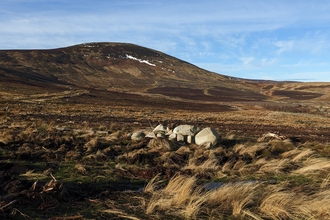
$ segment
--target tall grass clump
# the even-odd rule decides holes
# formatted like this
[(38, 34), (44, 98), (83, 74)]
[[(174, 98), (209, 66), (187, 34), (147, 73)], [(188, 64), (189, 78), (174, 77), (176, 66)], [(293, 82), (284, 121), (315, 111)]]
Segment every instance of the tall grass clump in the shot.
[(211, 191), (209, 196), (207, 202), (206, 206), (215, 210), (222, 215), (232, 215), (236, 217), (240, 216), (241, 217), (245, 216), (245, 209), (252, 207), (257, 199), (258, 193), (259, 184), (255, 182), (239, 182), (237, 183), (231, 183), (225, 184), (217, 189)]
[(168, 183), (165, 187), (160, 187), (164, 182), (157, 176), (149, 182), (144, 191), (152, 195), (146, 207), (146, 214), (159, 213), (170, 214), (187, 219), (195, 218), (198, 219), (214, 218), (221, 219), (257, 219), (255, 220), (268, 219), (282, 220), (289, 219), (330, 219), (330, 196), (329, 181), (330, 177), (325, 178), (316, 191), (304, 191), (300, 187), (290, 188), (290, 182), (282, 182), (277, 184), (271, 185), (261, 181), (242, 181), (219, 184), (212, 189), (207, 187), (198, 181), (196, 177), (192, 177), (181, 175), (175, 175)]
[(197, 185), (196, 181), (197, 181), (196, 177), (191, 177), (180, 175), (175, 175), (163, 189), (153, 190), (157, 188), (155, 184), (158, 177), (152, 180), (151, 183), (146, 186), (145, 191), (153, 194), (146, 208), (146, 213), (150, 214), (157, 211), (165, 212), (170, 210), (187, 219), (196, 217), (202, 213), (209, 212), (205, 210), (212, 210), (210, 214), (217, 212), (219, 216), (230, 215), (243, 217), (248, 213), (252, 214), (247, 208), (253, 205), (255, 200), (257, 199), (257, 191), (256, 190), (260, 185), (252, 182), (242, 183), (237, 183), (225, 184), (225, 185), (213, 190), (208, 190), (202, 185)]
[[(149, 214), (155, 212), (156, 210), (161, 211), (166, 211), (171, 210), (171, 212), (175, 212), (179, 215), (189, 218), (196, 215), (199, 210), (200, 206), (206, 201), (207, 195), (202, 193), (202, 188), (196, 186), (196, 177), (191, 177), (179, 175), (174, 175), (170, 180), (165, 188), (152, 192), (152, 196), (146, 209), (146, 213)], [(155, 186), (152, 186), (152, 184), (148, 184), (145, 190), (150, 192), (150, 189), (155, 189)]]

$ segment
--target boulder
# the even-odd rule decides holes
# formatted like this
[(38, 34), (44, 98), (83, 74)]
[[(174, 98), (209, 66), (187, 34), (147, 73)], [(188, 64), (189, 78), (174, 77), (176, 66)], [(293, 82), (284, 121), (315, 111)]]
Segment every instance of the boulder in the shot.
[(155, 138), (156, 136), (157, 135), (153, 132), (151, 131), (147, 133), (146, 136), (146, 137), (151, 138)]
[(173, 133), (171, 133), (168, 137), (169, 140), (176, 140), (177, 138), (177, 134)]
[(160, 133), (164, 133), (164, 135), (167, 130), (167, 127), (161, 124), (159, 124), (153, 131), (155, 134)]
[(180, 134), (186, 136), (188, 135), (193, 136), (198, 132), (201, 130), (197, 127), (193, 125), (180, 125), (176, 127), (175, 127), (173, 131), (173, 133), (178, 134)]
[(181, 134), (176, 134), (176, 138), (177, 142), (184, 142), (185, 140), (184, 136)]
[(206, 127), (208, 128), (205, 128), (196, 134), (195, 139), (195, 143), (198, 145), (205, 145), (211, 147), (215, 145), (218, 141), (220, 137), (220, 136), (217, 131), (210, 127)]
[(131, 139), (137, 141), (141, 141), (143, 138), (144, 140), (145, 134), (143, 131), (137, 131), (135, 132), (131, 135)]
[(189, 144), (193, 144), (194, 142), (194, 136), (188, 135), (187, 138), (187, 143)]

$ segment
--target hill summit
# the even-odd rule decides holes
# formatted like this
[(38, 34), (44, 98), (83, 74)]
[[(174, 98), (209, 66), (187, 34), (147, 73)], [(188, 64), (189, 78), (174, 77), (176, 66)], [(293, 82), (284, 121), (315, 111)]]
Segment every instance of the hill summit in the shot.
[(235, 78), (208, 71), (176, 58), (155, 50), (128, 43), (86, 43), (63, 48), (42, 50), (0, 50), (0, 79), (1, 83), (0, 92), (7, 92), (17, 94), (35, 94), (47, 92), (60, 92), (79, 89), (118, 92), (127, 92), (148, 95), (158, 94), (165, 98), (171, 98), (207, 102), (250, 101), (259, 101), (273, 99), (290, 99), (305, 100), (316, 99), (324, 95), (318, 91), (329, 86), (311, 84), (307, 87), (303, 87), (301, 83), (262, 81)]

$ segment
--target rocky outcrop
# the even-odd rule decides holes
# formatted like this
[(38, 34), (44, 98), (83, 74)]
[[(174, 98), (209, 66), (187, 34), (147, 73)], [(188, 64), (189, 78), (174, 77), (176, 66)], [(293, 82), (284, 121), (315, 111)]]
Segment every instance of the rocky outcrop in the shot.
[(151, 145), (155, 146), (155, 143), (160, 141), (160, 139), (165, 139), (169, 141), (184, 142), (190, 144), (195, 143), (198, 145), (202, 145), (206, 147), (212, 147), (216, 145), (220, 137), (219, 133), (214, 129), (210, 127), (204, 128), (202, 131), (200, 128), (193, 125), (180, 125), (171, 130), (167, 127), (161, 124), (160, 124), (151, 131), (142, 130), (134, 132), (131, 136), (131, 139), (135, 141), (140, 141), (145, 138), (150, 138), (157, 141)]

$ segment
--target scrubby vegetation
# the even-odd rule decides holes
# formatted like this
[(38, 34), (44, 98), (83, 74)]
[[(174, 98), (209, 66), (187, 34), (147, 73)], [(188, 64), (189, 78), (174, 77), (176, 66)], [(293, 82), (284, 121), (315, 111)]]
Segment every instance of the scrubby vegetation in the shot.
[(330, 217), (330, 175), (329, 144), (312, 141), (303, 141), (288, 137), (281, 137), (268, 135), (248, 136), (231, 132), (222, 132), (220, 141), (214, 148), (206, 149), (198, 145), (169, 141), (165, 139), (144, 139), (138, 142), (130, 140), (129, 134), (141, 125), (113, 124), (106, 125), (89, 125), (86, 121), (80, 124), (61, 125), (56, 122), (38, 121), (31, 123), (21, 123), (19, 127), (13, 123), (1, 129), (0, 144), (0, 190), (0, 216), (4, 219), (219, 219), (326, 219)]

